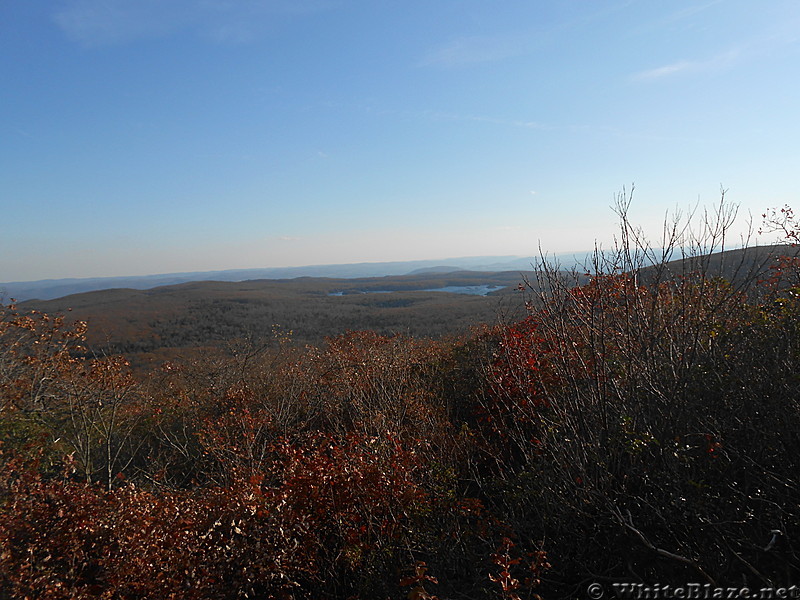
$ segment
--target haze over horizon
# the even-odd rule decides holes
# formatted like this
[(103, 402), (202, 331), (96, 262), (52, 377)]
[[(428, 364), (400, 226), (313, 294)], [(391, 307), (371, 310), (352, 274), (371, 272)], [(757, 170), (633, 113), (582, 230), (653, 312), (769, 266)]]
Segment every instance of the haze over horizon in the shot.
[[(453, 257), (434, 259), (422, 259), (418, 261), (364, 261), (356, 263), (340, 263), (308, 265), (291, 265), (276, 267), (257, 267), (242, 269), (233, 268), (210, 271), (196, 271), (164, 273), (160, 272), (148, 273), (141, 275), (128, 275), (124, 274), (115, 276), (111, 276), (107, 278), (120, 278), (155, 277), (165, 275), (191, 275), (196, 273), (233, 272), (243, 271), (278, 270), (325, 268), (344, 266), (377, 265), (387, 265), (412, 263), (416, 262), (433, 263), (441, 262), (443, 264), (435, 266), (445, 266), (456, 261), (474, 258), (506, 259), (510, 260), (526, 258), (518, 256), (501, 256), (497, 257)], [(106, 278), (103, 276), (98, 277), (80, 278), (72, 278), (74, 279), (87, 279)], [(43, 280), (35, 280), (38, 281), (58, 280), (51, 278)], [(26, 283), (24, 282), (13, 282), (16, 283)]]
[(630, 217), (657, 237), (667, 210), (715, 206), (723, 186), (744, 217), (751, 213), (756, 227), (766, 208), (796, 203), (800, 129), (800, 4), (786, 0), (755, 5), (745, 0), (556, 2), (396, 1), (330, 0), (64, 0), (37, 3), (12, 0), (0, 6), (0, 77), (6, 83), (1, 97), (0, 191), (4, 224), (0, 238), (0, 282), (427, 259), (445, 256), (518, 256), (579, 251), (613, 239), (616, 217), (609, 207), (623, 186), (637, 186)]

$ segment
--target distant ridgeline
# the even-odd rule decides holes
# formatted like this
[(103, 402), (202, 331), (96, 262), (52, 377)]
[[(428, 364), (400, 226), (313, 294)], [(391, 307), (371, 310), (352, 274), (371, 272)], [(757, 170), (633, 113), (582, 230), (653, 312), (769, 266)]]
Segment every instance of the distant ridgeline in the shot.
[[(48, 300), (79, 293), (116, 288), (123, 288), (143, 290), (161, 286), (200, 281), (223, 281), (234, 282), (265, 279), (289, 279), (305, 277), (356, 278), (442, 273), (464, 270), (489, 272), (530, 270), (539, 259), (531, 257), (525, 258), (505, 256), (488, 256), (433, 260), (365, 263), (292, 267), (176, 273), (144, 276), (58, 279), (34, 281), (0, 283), (0, 301), (7, 301), (12, 298), (18, 301), (33, 299)], [(568, 257), (568, 264), (574, 264), (574, 257)]]

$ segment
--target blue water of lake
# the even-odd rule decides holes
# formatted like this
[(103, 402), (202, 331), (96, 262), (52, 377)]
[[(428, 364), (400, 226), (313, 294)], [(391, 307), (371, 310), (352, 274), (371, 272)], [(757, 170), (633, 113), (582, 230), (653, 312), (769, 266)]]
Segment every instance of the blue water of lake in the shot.
[(445, 292), (461, 294), (476, 295), (485, 296), (492, 292), (502, 289), (505, 286), (489, 285), (477, 285), (473, 286), (450, 286), (439, 288), (422, 290), (425, 291), (430, 291)]
[[(444, 292), (462, 294), (486, 296), (490, 293), (504, 288), (506, 286), (492, 285), (474, 285), (472, 286), (449, 286), (438, 288), (420, 290), (415, 291), (437, 292)], [(364, 294), (387, 293), (394, 293), (390, 290), (359, 290), (357, 291), (350, 291), (346, 294)], [(342, 296), (346, 293), (342, 291), (337, 291), (333, 292), (329, 292), (327, 296)], [(406, 290), (409, 291), (414, 291), (416, 290)]]

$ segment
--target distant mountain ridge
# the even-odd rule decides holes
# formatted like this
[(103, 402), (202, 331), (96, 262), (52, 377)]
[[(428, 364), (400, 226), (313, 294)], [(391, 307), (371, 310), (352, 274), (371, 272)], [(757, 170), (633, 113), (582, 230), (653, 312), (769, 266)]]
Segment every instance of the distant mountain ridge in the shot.
[(175, 273), (142, 276), (56, 279), (33, 281), (0, 283), (0, 301), (6, 302), (13, 298), (19, 302), (32, 299), (49, 300), (84, 292), (120, 288), (144, 290), (162, 286), (201, 281), (217, 281), (234, 282), (265, 279), (290, 279), (300, 277), (357, 278), (390, 276), (434, 272), (444, 272), (461, 270), (495, 272), (520, 270), (527, 271), (539, 259), (532, 257), (504, 256), (481, 256), (444, 259), (303, 266)]
[(459, 267), (452, 267), (440, 265), (440, 266), (429, 267), (417, 269), (408, 273), (408, 275), (417, 275), (431, 273), (442, 273), (440, 274), (452, 273), (463, 270), (465, 270)]

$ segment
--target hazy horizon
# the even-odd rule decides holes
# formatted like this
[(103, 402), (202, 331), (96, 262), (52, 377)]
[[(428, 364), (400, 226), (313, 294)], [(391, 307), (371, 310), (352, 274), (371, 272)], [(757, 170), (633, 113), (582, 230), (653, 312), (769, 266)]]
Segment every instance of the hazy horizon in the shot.
[(0, 75), (4, 82), (0, 181), (4, 226), (0, 241), (0, 282), (112, 277), (278, 267), (424, 260), (432, 256), (532, 256), (611, 244), (617, 219), (610, 207), (623, 186), (637, 188), (630, 216), (657, 240), (667, 211), (715, 206), (722, 186), (743, 215), (733, 236), (740, 234), (749, 213), (757, 230), (760, 216), (769, 207), (796, 203), (800, 91), (800, 4), (784, 0), (757, 5), (741, 0), (653, 2), (625, 0), (590, 3), (510, 0), (500, 6), (478, 1), (249, 0), (245, 2), (193, 0), (64, 0), (36, 3), (13, 0), (0, 7)]
[[(103, 276), (48, 278), (36, 280), (0, 281), (0, 285), (8, 283), (34, 283), (52, 281), (72, 280), (79, 281), (89, 279), (102, 279), (153, 278), (167, 276), (190, 275), (208, 273), (232, 273), (236, 272), (303, 269), (312, 269), (316, 268), (325, 269), (340, 267), (371, 265), (402, 265), (420, 263), (432, 263), (429, 267), (443, 266), (441, 267), (453, 266), (457, 262), (462, 262), (480, 260), (504, 261), (535, 260), (535, 256), (508, 255), (467, 256), (419, 259), (404, 261), (363, 261), (351, 263), (335, 263), (286, 265), (270, 267), (261, 267), (233, 268), (213, 270), (139, 273), (138, 274), (124, 273), (119, 275)], [(581, 256), (589, 251), (560, 253), (557, 257)]]

